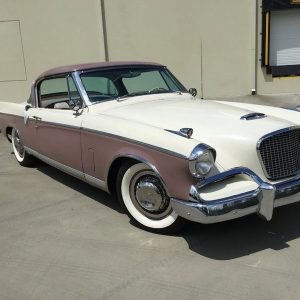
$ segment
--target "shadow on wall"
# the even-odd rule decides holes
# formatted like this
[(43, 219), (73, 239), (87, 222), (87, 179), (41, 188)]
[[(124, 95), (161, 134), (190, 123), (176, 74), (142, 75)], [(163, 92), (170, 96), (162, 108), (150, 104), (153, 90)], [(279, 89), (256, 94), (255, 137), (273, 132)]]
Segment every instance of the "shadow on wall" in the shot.
[[(188, 222), (186, 226), (177, 236), (184, 238), (189, 246), (190, 250), (208, 258), (218, 260), (229, 260), (251, 254), (266, 249), (280, 250), (289, 247), (288, 242), (300, 237), (300, 203), (296, 203), (288, 206), (275, 209), (273, 218), (271, 222), (267, 222), (254, 215), (226, 222), (216, 224), (206, 225), (196, 223)], [(119, 203), (108, 194), (60, 171), (45, 164), (41, 163), (37, 167), (38, 170), (55, 180), (116, 211), (122, 213)]]

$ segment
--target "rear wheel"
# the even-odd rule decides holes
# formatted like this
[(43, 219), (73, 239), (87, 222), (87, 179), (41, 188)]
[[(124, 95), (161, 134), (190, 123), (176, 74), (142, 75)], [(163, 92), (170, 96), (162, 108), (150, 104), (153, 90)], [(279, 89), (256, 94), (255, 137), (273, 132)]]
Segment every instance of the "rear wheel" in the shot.
[(16, 158), (20, 165), (25, 166), (30, 166), (32, 165), (34, 160), (32, 156), (27, 153), (24, 147), (19, 134), (18, 130), (15, 128), (12, 129), (12, 135), (11, 133), (13, 151)]
[(134, 164), (130, 163), (126, 163), (120, 168), (117, 179), (117, 192), (118, 198), (130, 218), (138, 224), (142, 228), (153, 232), (166, 233), (174, 233), (180, 230), (184, 224), (184, 220), (177, 215), (173, 210), (170, 203), (170, 199), (161, 180), (151, 168), (145, 164), (141, 163)]

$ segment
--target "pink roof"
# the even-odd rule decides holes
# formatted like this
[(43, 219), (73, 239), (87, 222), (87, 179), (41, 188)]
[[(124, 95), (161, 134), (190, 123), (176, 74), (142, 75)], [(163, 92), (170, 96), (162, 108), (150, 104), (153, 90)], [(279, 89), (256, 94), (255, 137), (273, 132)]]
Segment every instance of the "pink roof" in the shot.
[(115, 61), (117, 62), (104, 62), (90, 63), (80, 64), (70, 65), (58, 67), (48, 70), (41, 74), (38, 78), (42, 78), (43, 77), (48, 76), (65, 73), (69, 73), (74, 71), (78, 71), (90, 69), (94, 69), (112, 67), (134, 66), (139, 66), (137, 65), (146, 66), (162, 66), (161, 64), (148, 62), (123, 61), (118, 61), (120, 62)]

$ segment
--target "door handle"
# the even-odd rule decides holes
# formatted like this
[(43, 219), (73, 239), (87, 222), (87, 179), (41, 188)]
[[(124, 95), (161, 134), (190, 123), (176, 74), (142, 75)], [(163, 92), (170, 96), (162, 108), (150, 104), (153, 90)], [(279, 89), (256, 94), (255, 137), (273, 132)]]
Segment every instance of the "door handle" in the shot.
[(42, 118), (35, 116), (33, 116), (31, 117), (37, 121), (42, 121)]

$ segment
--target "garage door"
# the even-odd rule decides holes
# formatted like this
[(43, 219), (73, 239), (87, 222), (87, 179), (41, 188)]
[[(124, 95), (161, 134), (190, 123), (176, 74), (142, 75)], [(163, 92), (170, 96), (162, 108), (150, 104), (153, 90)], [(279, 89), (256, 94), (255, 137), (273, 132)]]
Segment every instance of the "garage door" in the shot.
[(300, 65), (300, 9), (291, 10), (275, 11), (271, 12), (270, 27), (270, 66)]

